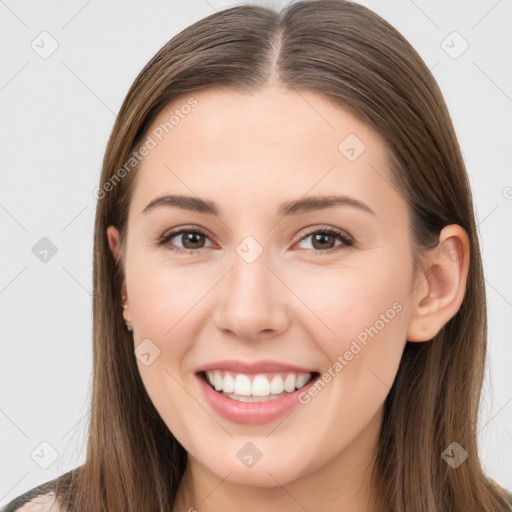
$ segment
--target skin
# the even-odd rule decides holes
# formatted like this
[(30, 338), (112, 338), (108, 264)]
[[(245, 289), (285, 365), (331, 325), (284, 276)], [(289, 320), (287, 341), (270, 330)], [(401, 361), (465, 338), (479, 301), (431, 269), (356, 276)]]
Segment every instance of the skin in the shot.
[[(439, 247), (424, 256), (424, 270), (414, 277), (408, 210), (405, 200), (391, 184), (383, 139), (363, 122), (316, 92), (292, 92), (274, 83), (256, 95), (209, 88), (193, 95), (199, 103), (141, 162), (129, 210), (127, 247), (120, 253), (119, 232), (111, 225), (106, 232), (114, 258), (121, 258), (125, 284), (120, 292), (126, 297), (124, 314), (134, 328), (134, 348), (148, 337), (161, 352), (149, 367), (137, 362), (147, 392), (164, 421), (189, 454), (187, 467), (174, 510), (226, 511), (239, 510), (242, 502), (245, 511), (363, 511), (386, 510), (371, 494), (370, 467), (376, 455), (383, 404), (396, 374), (406, 341), (428, 342), (457, 311), (463, 299), (469, 262), (469, 243), (464, 229), (454, 224), (441, 230)], [(217, 416), (203, 397), (193, 372), (202, 364), (221, 359), (272, 359), (326, 372), (350, 347), (353, 340), (397, 302), (403, 307), (307, 405), (298, 405), (287, 417), (259, 426), (238, 425)], [(296, 215), (278, 216), (278, 206), (286, 200), (341, 192), (366, 203), (376, 215), (348, 206), (337, 206)], [(142, 210), (155, 197), (168, 193), (196, 196), (215, 202), (221, 212), (214, 216), (163, 206), (144, 214)], [(196, 239), (197, 254), (180, 253), (156, 244), (160, 236), (183, 226), (205, 230), (208, 236)], [(358, 243), (350, 248), (334, 236), (320, 246), (304, 229), (315, 226), (340, 228)], [(367, 147), (355, 161), (349, 161), (337, 148), (348, 134), (355, 134)], [(246, 236), (252, 236), (264, 250), (250, 265), (235, 250)], [(263, 456), (251, 469), (243, 466), (236, 454), (248, 440), (260, 450)], [(148, 133), (167, 119), (189, 97), (179, 98), (160, 113)], [(179, 250), (187, 241), (180, 234), (171, 240)], [(333, 247), (329, 254), (314, 254), (313, 249), (325, 251)]]

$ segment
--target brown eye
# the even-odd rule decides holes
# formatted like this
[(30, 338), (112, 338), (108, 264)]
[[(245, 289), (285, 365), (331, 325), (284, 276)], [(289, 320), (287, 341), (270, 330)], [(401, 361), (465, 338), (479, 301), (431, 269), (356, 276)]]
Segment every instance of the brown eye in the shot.
[[(315, 253), (323, 253), (331, 251), (337, 247), (341, 248), (351, 246), (353, 245), (353, 241), (342, 231), (334, 228), (328, 228), (318, 229), (311, 232), (302, 238), (300, 242), (302, 242), (311, 237), (312, 246)], [(336, 244), (336, 239), (340, 240), (342, 244)]]
[(202, 247), (204, 243), (204, 235), (200, 233), (194, 232), (185, 232), (181, 234), (181, 241), (183, 244), (184, 248), (191, 249), (197, 249)]
[[(200, 249), (206, 247), (205, 242), (208, 238), (206, 234), (198, 230), (184, 229), (174, 231), (162, 236), (157, 245), (168, 245), (173, 250), (180, 252), (185, 252), (189, 253), (196, 252)], [(176, 241), (171, 241), (176, 238)], [(180, 243), (183, 245), (180, 247)]]
[[(208, 247), (205, 243), (209, 239), (207, 235), (200, 230), (183, 228), (182, 229), (173, 231), (161, 237), (156, 245), (167, 245), (172, 251), (187, 253), (191, 254), (201, 252), (198, 250)], [(299, 244), (311, 237), (314, 253), (329, 253), (338, 248), (342, 248), (351, 246), (355, 243), (343, 231), (329, 227), (312, 231), (301, 239)], [(342, 242), (336, 243), (336, 238)]]
[(334, 236), (330, 234), (322, 233), (318, 233), (313, 235), (312, 242), (315, 249), (328, 249), (334, 247), (336, 241)]

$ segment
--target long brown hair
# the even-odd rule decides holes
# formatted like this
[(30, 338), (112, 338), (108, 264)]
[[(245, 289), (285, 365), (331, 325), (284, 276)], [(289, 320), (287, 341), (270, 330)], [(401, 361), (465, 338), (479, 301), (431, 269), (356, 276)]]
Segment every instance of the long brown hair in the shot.
[[(374, 471), (375, 484), (392, 512), (510, 511), (512, 499), (483, 473), (477, 450), (477, 420), (486, 355), (487, 333), (484, 279), (468, 177), (452, 123), (438, 85), (423, 60), (399, 32), (379, 16), (363, 6), (343, 0), (324, 0), (291, 3), (279, 13), (269, 8), (251, 5), (228, 8), (198, 21), (172, 38), (145, 66), (129, 90), (115, 122), (104, 157), (96, 215), (93, 270), (93, 386), (86, 463), (58, 478), (56, 492), (66, 510), (77, 512), (151, 512), (171, 510), (185, 469), (187, 453), (162, 421), (145, 390), (136, 365), (132, 336), (124, 329), (121, 300), (122, 266), (114, 260), (105, 233), (110, 224), (120, 231), (122, 245), (126, 238), (127, 217), (136, 169), (120, 172), (147, 134), (148, 128), (161, 110), (178, 96), (186, 98), (207, 87), (229, 87), (255, 94), (271, 80), (297, 92), (308, 90), (318, 92), (357, 114), (386, 141), (392, 178), (409, 206), (415, 262), (419, 262), (423, 250), (436, 244), (440, 230), (448, 224), (460, 224), (469, 236), (471, 258), (465, 296), (459, 311), (429, 343), (407, 343), (396, 378), (385, 402), (378, 456)], [(467, 451), (468, 458), (456, 470), (444, 461), (441, 454), (454, 441)]]

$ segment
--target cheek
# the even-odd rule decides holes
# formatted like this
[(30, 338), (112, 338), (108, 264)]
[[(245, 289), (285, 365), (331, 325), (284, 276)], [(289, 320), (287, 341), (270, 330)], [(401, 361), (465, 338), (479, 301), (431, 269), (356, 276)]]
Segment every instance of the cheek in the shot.
[(132, 273), (129, 285), (131, 316), (136, 329), (135, 349), (145, 343), (150, 347), (155, 345), (158, 356), (149, 367), (138, 361), (139, 371), (149, 396), (164, 420), (174, 421), (173, 428), (181, 428), (186, 430), (191, 423), (183, 423), (181, 416), (176, 414), (177, 409), (195, 414), (195, 423), (204, 421), (204, 410), (193, 411), (195, 402), (190, 400), (190, 394), (183, 388), (194, 385), (186, 365), (188, 354), (194, 350), (195, 345), (194, 341), (200, 338), (200, 334), (205, 324), (205, 296), (219, 278), (211, 272), (201, 272), (196, 270), (193, 265), (178, 267), (168, 263), (156, 262), (147, 257), (145, 261), (141, 258), (132, 258), (132, 268), (144, 269)]
[[(333, 270), (329, 274), (324, 272), (307, 279), (307, 286), (297, 284), (298, 295), (307, 298), (308, 311), (302, 316), (303, 326), (309, 331), (309, 335), (328, 358), (333, 368), (335, 362), (342, 360), (335, 373), (343, 373), (355, 380), (369, 378), (378, 383), (376, 376), (381, 378), (383, 382), (391, 384), (397, 369), (406, 340), (408, 284), (403, 262), (390, 263), (379, 266), (355, 267)], [(377, 375), (372, 377), (371, 370)]]
[(168, 427), (188, 448), (194, 445), (195, 439), (193, 432), (197, 429), (209, 428), (208, 418), (204, 411), (191, 396), (197, 392), (193, 386), (193, 381), (184, 366), (188, 353), (193, 350), (194, 340), (198, 339), (201, 327), (205, 323), (197, 318), (202, 298), (211, 286), (192, 272), (166, 266), (152, 266), (150, 262), (137, 277), (132, 279), (130, 304), (133, 322), (136, 326), (135, 348), (144, 344), (154, 347), (158, 355), (151, 364), (146, 366), (141, 360), (137, 361), (139, 372), (145, 388), (155, 408)]
[[(186, 266), (180, 267), (173, 263), (163, 264), (146, 258), (147, 262), (139, 258), (138, 268), (144, 269), (134, 274), (129, 285), (130, 305), (133, 321), (139, 327), (139, 332), (148, 337), (152, 336), (163, 341), (173, 339), (173, 343), (182, 338), (176, 335), (185, 328), (193, 328), (198, 325), (194, 320), (196, 313), (195, 305), (200, 303), (214, 283), (216, 278), (211, 272), (207, 274), (193, 270), (193, 266)], [(178, 349), (180, 345), (174, 345), (174, 350)]]

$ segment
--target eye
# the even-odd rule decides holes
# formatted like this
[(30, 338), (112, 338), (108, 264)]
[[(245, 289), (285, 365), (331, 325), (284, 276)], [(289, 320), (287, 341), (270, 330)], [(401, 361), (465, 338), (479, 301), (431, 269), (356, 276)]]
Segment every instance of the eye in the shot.
[[(329, 253), (336, 249), (336, 247), (349, 247), (354, 245), (353, 241), (345, 232), (335, 228), (329, 227), (324, 228), (319, 228), (309, 231), (309, 233), (301, 239), (299, 243), (312, 236), (313, 252), (316, 253)], [(335, 240), (336, 238), (342, 242), (341, 244), (335, 245)]]
[[(178, 252), (191, 254), (199, 252), (197, 250), (207, 247), (204, 240), (209, 240), (208, 235), (201, 230), (196, 228), (182, 228), (165, 234), (158, 240), (157, 245), (168, 245), (170, 249)], [(327, 227), (325, 228), (315, 228), (301, 238), (300, 243), (312, 236), (313, 250), (314, 253), (329, 253), (338, 248), (354, 246), (354, 242), (345, 232), (336, 228)], [(171, 241), (175, 238), (182, 243), (181, 248)], [(341, 244), (335, 244), (336, 238), (341, 241)]]
[[(180, 228), (182, 229), (173, 231), (162, 236), (157, 243), (158, 246), (164, 245), (169, 245), (170, 249), (180, 252), (192, 254), (196, 252), (200, 249), (204, 247), (204, 239), (209, 237), (204, 232), (198, 229), (184, 228)], [(183, 247), (176, 247), (176, 244), (171, 242), (176, 237), (183, 245)]]

